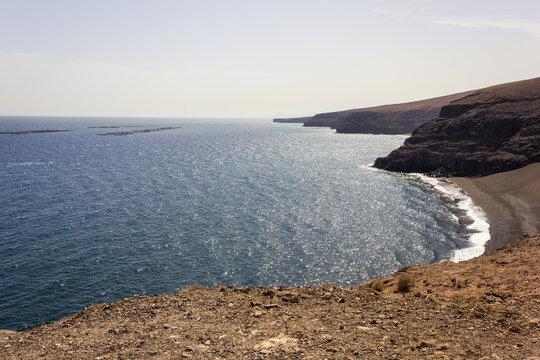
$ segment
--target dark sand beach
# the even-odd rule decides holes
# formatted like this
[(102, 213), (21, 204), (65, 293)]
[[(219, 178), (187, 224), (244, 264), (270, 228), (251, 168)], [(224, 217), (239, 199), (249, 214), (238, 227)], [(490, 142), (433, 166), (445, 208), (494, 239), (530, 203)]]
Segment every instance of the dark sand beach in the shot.
[(534, 163), (520, 169), (478, 178), (457, 177), (449, 179), (467, 192), (475, 204), (483, 209), (487, 216), (490, 227), (491, 239), (486, 246), (486, 250), (494, 250), (524, 235), (534, 235), (540, 232), (540, 163)]

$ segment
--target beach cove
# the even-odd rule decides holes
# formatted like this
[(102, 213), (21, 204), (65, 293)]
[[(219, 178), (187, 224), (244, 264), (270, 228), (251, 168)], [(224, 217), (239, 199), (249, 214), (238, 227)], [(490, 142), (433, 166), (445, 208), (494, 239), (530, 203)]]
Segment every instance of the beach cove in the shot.
[[(276, 288), (220, 286), (209, 288), (193, 286), (172, 294), (127, 298), (113, 303), (93, 305), (74, 315), (22, 332), (0, 331), (0, 353), (3, 359), (38, 358), (52, 359), (65, 358), (122, 359), (172, 358), (215, 359), (240, 358), (250, 359), (315, 358), (411, 359), (415, 358), (438, 359), (472, 358), (476, 359), (533, 359), (540, 354), (540, 312), (538, 279), (540, 274), (540, 236), (522, 237), (523, 231), (537, 225), (530, 219), (538, 219), (538, 163), (524, 168), (483, 178), (454, 178), (450, 179), (463, 187), (478, 205), (486, 202), (495, 208), (483, 207), (489, 219), (491, 232), (500, 244), (514, 238), (513, 242), (471, 260), (455, 263), (448, 261), (442, 263), (405, 267), (389, 278), (373, 279), (354, 287), (340, 287), (330, 284), (318, 287), (280, 287)], [(522, 199), (511, 202), (514, 206), (502, 203), (497, 199)], [(488, 248), (496, 245), (490, 240)]]
[(0, 360), (42, 359), (105, 360), (364, 360), (540, 360), (540, 1), (530, 1), (283, 1), (54, 1), (22, 0), (1, 3), (0, 90)]
[[(448, 230), (455, 244), (449, 248), (455, 262), (443, 258), (432, 264), (405, 266), (390, 276), (372, 276), (352, 285), (258, 286), (191, 286), (174, 293), (123, 298), (117, 301), (91, 305), (73, 315), (20, 332), (0, 331), (0, 355), (7, 359), (31, 358), (156, 359), (183, 358), (206, 359), (356, 358), (371, 359), (536, 359), (540, 354), (539, 254), (540, 248), (539, 221), (538, 104), (539, 78), (484, 89), (442, 107), (439, 117), (423, 124), (408, 138), (375, 138), (371, 135), (355, 135), (355, 140), (381, 145), (381, 139), (404, 144), (383, 158), (378, 158), (373, 166), (391, 171), (426, 174), (438, 177), (368, 170), (349, 152), (350, 146), (337, 146), (337, 156), (328, 158), (327, 153), (315, 162), (329, 161), (329, 169), (344, 160), (357, 162), (355, 168), (344, 162), (338, 178), (334, 169), (330, 174), (341, 182), (350, 177), (352, 187), (343, 194), (329, 192), (328, 205), (320, 207), (320, 199), (303, 203), (299, 212), (315, 204), (326, 211), (319, 213), (324, 220), (328, 209), (340, 209), (335, 200), (346, 201), (359, 185), (354, 171), (362, 171), (362, 179), (379, 179), (370, 183), (380, 185), (380, 179), (387, 181), (380, 199), (387, 200), (388, 190), (394, 186), (393, 216), (388, 216), (385, 200), (373, 209), (373, 200), (359, 208), (383, 211), (373, 219), (376, 228), (392, 219), (404, 229), (438, 230), (425, 237), (414, 234), (410, 238), (434, 241)], [(409, 255), (426, 254), (432, 263), (437, 257), (431, 246), (424, 252), (416, 244), (393, 254), (400, 264)], [(231, 166), (245, 164), (244, 155), (249, 154), (261, 161), (248, 142), (245, 152), (237, 152), (237, 143), (231, 146)], [(15, 174), (22, 168), (56, 164), (27, 160), (15, 164)], [(376, 238), (396, 239), (395, 226), (390, 226)], [(359, 229), (344, 226), (341, 221), (351, 214), (333, 216), (341, 230)], [(350, 273), (350, 263), (334, 268), (335, 274)], [(336, 249), (327, 247), (315, 253), (326, 258)], [(319, 145), (329, 134), (315, 130)], [(213, 159), (215, 140), (205, 139)], [(200, 166), (192, 169), (199, 179), (212, 179), (211, 175), (199, 176)], [(319, 193), (301, 188), (301, 198)], [(284, 276), (296, 276), (289, 262)], [(276, 164), (286, 164), (287, 157), (277, 156)], [(152, 148), (158, 139), (151, 137), (147, 139)], [(169, 137), (175, 146), (182, 137)], [(269, 197), (259, 204), (266, 206), (272, 203)], [(260, 186), (267, 178), (249, 183)], [(319, 171), (317, 166), (308, 165), (309, 171)], [(433, 197), (433, 190), (440, 191), (440, 197)], [(292, 147), (298, 142), (281, 142)], [(425, 184), (410, 177), (421, 177)], [(338, 141), (350, 141), (354, 138), (342, 138)], [(306, 159), (315, 153), (306, 151)], [(142, 179), (138, 171), (133, 179)], [(141, 146), (138, 139), (132, 145)], [(411, 222), (417, 216), (421, 222)]]

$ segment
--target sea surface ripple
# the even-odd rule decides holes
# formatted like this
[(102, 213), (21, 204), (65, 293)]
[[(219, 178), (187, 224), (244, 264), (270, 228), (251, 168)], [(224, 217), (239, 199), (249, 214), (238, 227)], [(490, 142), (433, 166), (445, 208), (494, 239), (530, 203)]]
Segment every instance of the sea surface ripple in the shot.
[[(340, 285), (354, 285), (371, 278), (389, 275), (404, 265), (435, 262), (451, 258), (455, 250), (468, 246), (462, 235), (469, 230), (456, 219), (454, 206), (428, 184), (407, 176), (371, 170), (365, 166), (404, 143), (405, 136), (366, 135), (339, 135), (330, 130), (260, 122), (215, 121), (201, 124), (185, 120), (176, 120), (177, 129), (126, 136), (97, 136), (104, 130), (88, 128), (97, 125), (118, 125), (120, 119), (57, 119), (8, 121), (0, 118), (0, 130), (70, 129), (74, 132), (21, 135), (0, 135), (0, 257), (0, 329), (19, 329), (61, 318), (93, 303), (109, 302), (128, 296), (172, 292), (195, 283), (206, 285), (231, 284), (246, 286), (317, 285), (331, 282)], [(123, 119), (125, 123), (139, 126), (140, 119)]]

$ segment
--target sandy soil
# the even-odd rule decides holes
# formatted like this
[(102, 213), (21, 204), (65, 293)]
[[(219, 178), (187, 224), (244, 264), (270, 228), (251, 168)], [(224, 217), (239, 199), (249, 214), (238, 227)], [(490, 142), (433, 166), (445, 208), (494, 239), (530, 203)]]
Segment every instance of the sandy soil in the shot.
[(468, 193), (474, 203), (482, 208), (489, 218), (491, 239), (487, 246), (489, 251), (500, 247), (509, 242), (526, 234), (534, 235), (540, 232), (540, 163), (535, 163), (525, 167), (511, 171), (478, 178), (449, 178)]
[(519, 240), (503, 248), (466, 262), (425, 265), (404, 268), (389, 278), (371, 281), (352, 288), (341, 288), (336, 286), (266, 289), (261, 287), (255, 288), (216, 287), (209, 289), (197, 286), (172, 294), (121, 300), (114, 303), (93, 305), (73, 316), (23, 332), (0, 332), (0, 359), (343, 359), (540, 359), (540, 289), (539, 278), (540, 236)]

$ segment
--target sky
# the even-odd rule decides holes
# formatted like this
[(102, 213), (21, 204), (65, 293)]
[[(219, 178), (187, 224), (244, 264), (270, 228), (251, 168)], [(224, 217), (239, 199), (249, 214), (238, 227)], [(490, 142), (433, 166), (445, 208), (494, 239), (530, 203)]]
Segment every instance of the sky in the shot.
[(418, 100), (540, 76), (540, 1), (428, 0), (365, 0), (36, 0), (0, 0), (0, 115), (188, 117), (244, 117), (263, 118), (305, 116), (323, 112)]

